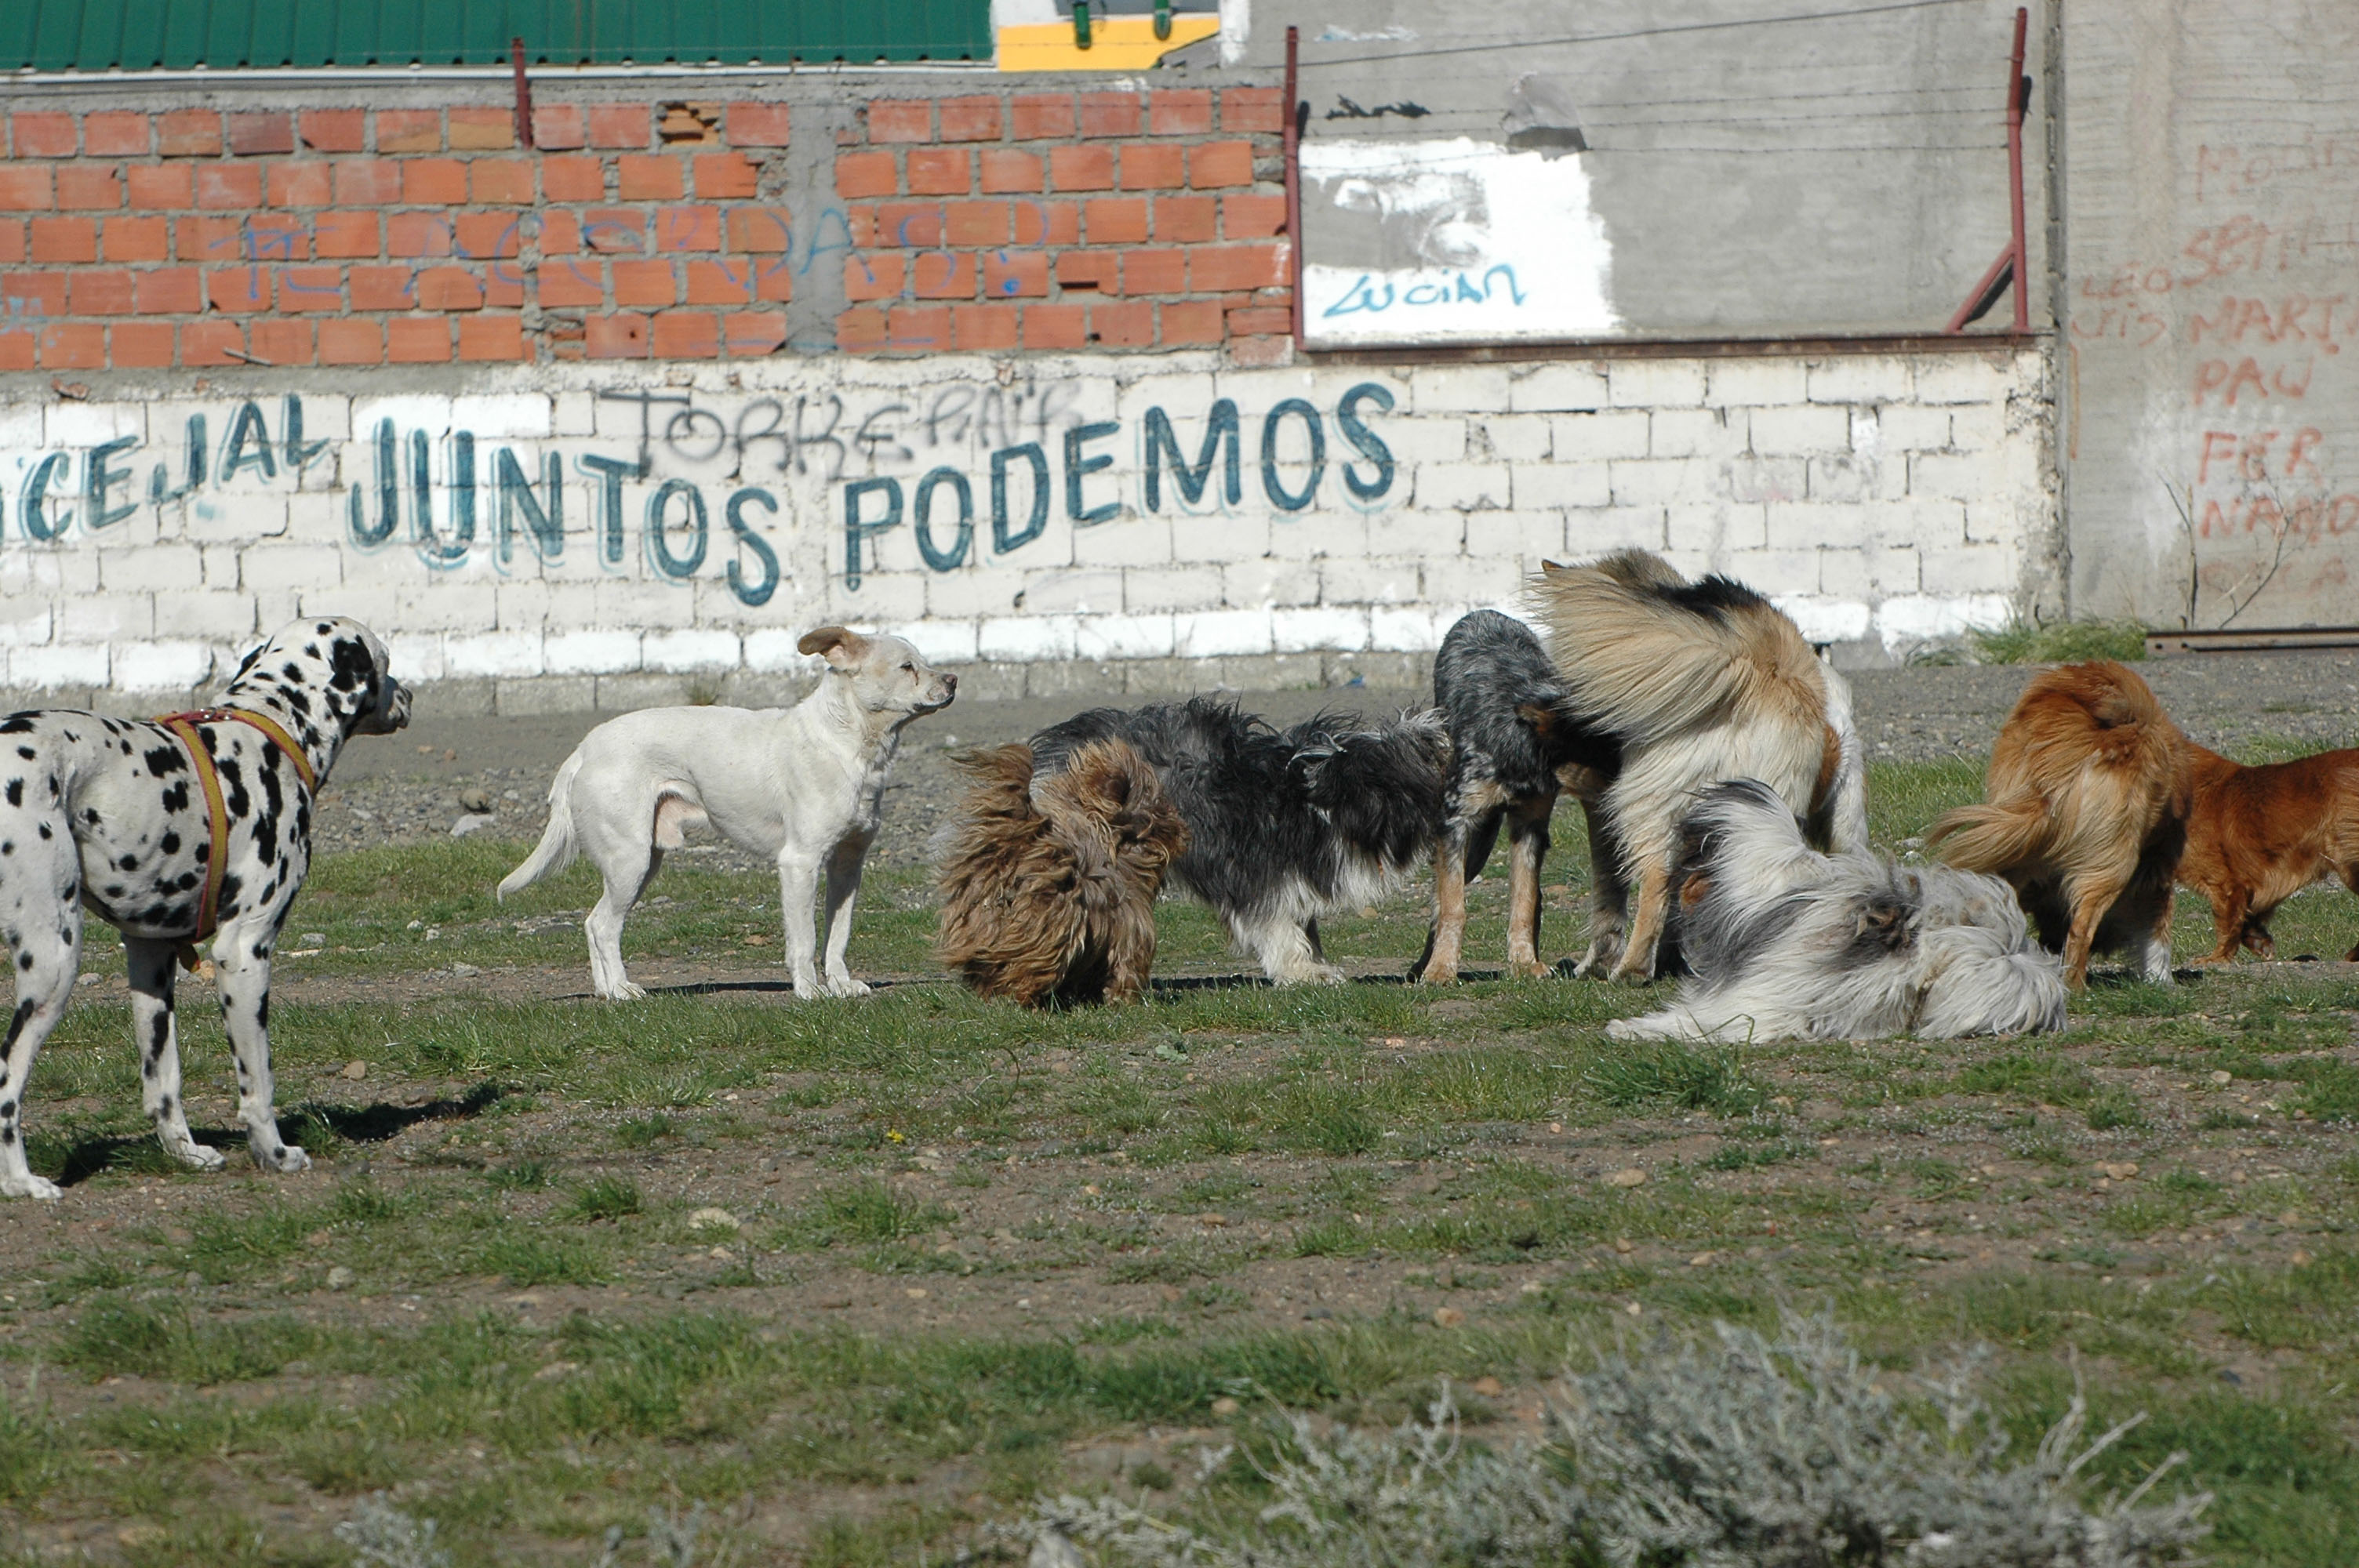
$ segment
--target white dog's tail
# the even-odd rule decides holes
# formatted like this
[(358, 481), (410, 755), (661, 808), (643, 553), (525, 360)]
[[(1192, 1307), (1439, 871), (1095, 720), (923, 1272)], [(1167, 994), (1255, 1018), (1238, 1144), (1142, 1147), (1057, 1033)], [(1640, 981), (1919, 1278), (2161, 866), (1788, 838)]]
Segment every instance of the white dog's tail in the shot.
[(570, 802), (571, 784), (582, 765), (582, 753), (578, 749), (560, 767), (550, 786), (549, 820), (540, 840), (528, 858), (497, 885), (496, 895), (501, 900), (567, 868), (575, 858), (576, 847)]

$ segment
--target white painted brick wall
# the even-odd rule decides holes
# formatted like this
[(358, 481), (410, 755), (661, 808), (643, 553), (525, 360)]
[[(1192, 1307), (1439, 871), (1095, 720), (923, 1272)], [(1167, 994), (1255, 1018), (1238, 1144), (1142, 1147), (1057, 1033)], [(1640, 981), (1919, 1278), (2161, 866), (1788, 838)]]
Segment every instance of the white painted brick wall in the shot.
[[(284, 388), (253, 394), (279, 470), (223, 476), (226, 441), (245, 397), (230, 376), (218, 394), (59, 403), (38, 385), (0, 387), (0, 677), (12, 687), (179, 691), (217, 677), (236, 649), (292, 614), (352, 613), (384, 631), (408, 676), (419, 680), (799, 673), (799, 633), (825, 622), (903, 629), (941, 661), (1133, 660), (1425, 651), (1471, 605), (1513, 605), (1540, 558), (1578, 559), (1634, 546), (1754, 581), (1822, 634), (1897, 653), (2024, 604), (2057, 524), (2038, 356), (1979, 349), (1966, 353), (1237, 370), (1195, 356), (1039, 362), (1005, 389), (988, 362), (803, 362), (664, 370), (660, 386), (714, 416), (673, 447), (659, 409), (641, 475), (642, 415), (611, 366), (470, 371), (463, 392), (354, 393), (328, 380), (301, 393), (305, 438), (328, 446), (299, 476), (283, 465)], [(1168, 461), (1152, 514), (1144, 492), (1147, 412), (1163, 408), (1193, 465), (1215, 396), (1236, 403), (1239, 499), (1227, 499), (1224, 449), (1190, 506)], [(994, 529), (993, 451), (1035, 440), (1048, 460), (1045, 528), (1004, 552)], [(964, 561), (928, 568), (914, 526), (917, 480), (939, 465), (965, 475), (973, 504)], [(854, 432), (892, 402), (922, 409), (931, 388), (957, 384), (1006, 406), (931, 446), (911, 415), (890, 419), (897, 439), (863, 451)], [(512, 450), (544, 508), (543, 458), (561, 458), (562, 547), (546, 559), (518, 507), (504, 535), (498, 454)], [(82, 517), (88, 448), (128, 436), (140, 444), (113, 460), (133, 514), (95, 531)], [(802, 443), (713, 441), (761, 397), (807, 409)], [(1071, 515), (1063, 430), (1111, 418), (1120, 430), (1091, 444), (1081, 503), (1117, 513), (1085, 527)], [(1288, 416), (1275, 472), (1261, 464), (1265, 415), (1293, 396), (1320, 410), (1324, 461), (1314, 471), (1301, 420)], [(1031, 522), (1033, 473), (1022, 455), (1004, 455), (1008, 532)], [(886, 481), (862, 497), (863, 532), (858, 585), (849, 581), (845, 497), (850, 481)], [(451, 485), (462, 430), (473, 436), (473, 535), (459, 547), (463, 490)], [(58, 455), (43, 512), (58, 537), (27, 537), (28, 478)], [(377, 429), (395, 428), (392, 526), (384, 538)], [(191, 416), (206, 424), (208, 481), (184, 495)], [(929, 537), (940, 549), (957, 541), (951, 492), (937, 491)], [(625, 465), (616, 518), (592, 459)], [(412, 493), (412, 438), (424, 436), (431, 486)], [(647, 525), (658, 487), (676, 481), (659, 538)]]

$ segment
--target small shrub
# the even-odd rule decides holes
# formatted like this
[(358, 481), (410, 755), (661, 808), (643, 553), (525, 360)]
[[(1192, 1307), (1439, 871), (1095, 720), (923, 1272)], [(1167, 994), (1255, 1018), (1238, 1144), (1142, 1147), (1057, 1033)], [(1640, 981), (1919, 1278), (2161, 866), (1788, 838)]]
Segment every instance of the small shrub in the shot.
[(2059, 664), (2106, 658), (2128, 663), (2145, 659), (2145, 628), (2136, 622), (2066, 622), (2038, 625), (2017, 619), (2004, 627), (1969, 632), (1980, 662), (1988, 665)]
[(1668, 1101), (1678, 1108), (1733, 1117), (1751, 1114), (1767, 1103), (1767, 1094), (1745, 1074), (1739, 1055), (1734, 1049), (1702, 1046), (1681, 1041), (1662, 1041), (1623, 1049), (1603, 1058), (1583, 1076), (1607, 1103), (1623, 1109)]
[(582, 1221), (616, 1220), (641, 1213), (644, 1203), (639, 1189), (628, 1178), (603, 1175), (592, 1180), (579, 1191), (566, 1210), (568, 1217)]

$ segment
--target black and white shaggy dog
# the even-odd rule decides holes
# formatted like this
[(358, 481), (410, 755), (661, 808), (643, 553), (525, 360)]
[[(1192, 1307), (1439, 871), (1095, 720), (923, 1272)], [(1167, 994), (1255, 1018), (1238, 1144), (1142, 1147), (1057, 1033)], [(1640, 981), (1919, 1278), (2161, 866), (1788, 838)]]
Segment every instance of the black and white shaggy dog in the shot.
[(119, 720), (74, 710), (24, 711), (0, 720), (0, 935), (6, 943), (16, 990), (0, 1069), (0, 1195), (57, 1198), (59, 1187), (28, 1170), (20, 1121), (24, 1090), (38, 1052), (62, 1015), (78, 974), (85, 906), (123, 934), (146, 1109), (168, 1154), (198, 1169), (220, 1166), (222, 1155), (193, 1140), (185, 1117), (173, 1011), (174, 957), (208, 938), (239, 1087), (238, 1112), (258, 1166), (286, 1173), (307, 1168), (308, 1156), (282, 1141), (277, 1124), (267, 1028), (271, 957), (287, 913), (308, 871), (313, 795), (351, 736), (391, 732), (408, 723), (411, 694), (392, 678), (384, 644), (353, 621), (321, 617), (290, 624), (244, 659), (217, 708), (164, 721)]
[(1536, 977), (1549, 972), (1538, 955), (1540, 871), (1549, 842), (1549, 822), (1560, 791), (1573, 794), (1586, 810), (1593, 875), (1590, 950), (1578, 973), (1618, 957), (1625, 900), (1615, 842), (1599, 801), (1620, 771), (1623, 748), (1612, 733), (1583, 720), (1538, 636), (1521, 622), (1493, 610), (1464, 615), (1447, 633), (1435, 658), (1435, 701), (1447, 725), (1451, 748), (1446, 830), (1434, 856), (1435, 915), (1425, 949), (1411, 975), (1428, 984), (1457, 979), (1466, 918), (1465, 885), (1483, 871), (1504, 821), (1510, 845), (1507, 966), (1510, 974)]
[(1745, 778), (1708, 790), (1685, 816), (1675, 892), (1680, 947), (1693, 974), (1671, 1005), (1648, 1016), (1611, 1023), (1607, 1033), (1616, 1040), (1681, 1037), (1706, 1040), (1875, 1038), (1908, 1033), (1931, 1039), (2048, 1031), (2064, 1026), (2067, 992), (2058, 960), (2033, 944), (2011, 888), (1996, 878), (1940, 867), (1908, 867), (1864, 850), (1826, 856), (1809, 848), (1788, 802), (1764, 784)]
[(1442, 831), (1449, 742), (1439, 715), (1417, 715), (1369, 727), (1355, 716), (1326, 712), (1281, 732), (1222, 698), (1197, 697), (1184, 702), (1085, 711), (1033, 737), (1037, 780), (1063, 768), (1078, 747), (1097, 740), (1125, 741), (1154, 769), (1186, 825), (1189, 847), (1171, 867), (1170, 881), (1220, 914), (1240, 950), (1250, 950), (1277, 983), (1343, 980), (1342, 971), (1325, 963), (1317, 928), (1319, 916), (1369, 903), (1392, 892), (1430, 852)]

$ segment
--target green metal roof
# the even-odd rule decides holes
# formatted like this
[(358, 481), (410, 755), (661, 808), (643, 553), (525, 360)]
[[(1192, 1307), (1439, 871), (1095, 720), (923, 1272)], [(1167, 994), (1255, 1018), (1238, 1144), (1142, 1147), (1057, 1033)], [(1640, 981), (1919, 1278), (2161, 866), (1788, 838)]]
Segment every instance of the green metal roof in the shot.
[(994, 49), (988, 0), (0, 0), (0, 69), (50, 70), (497, 65), (509, 61), (511, 38), (523, 38), (528, 60), (536, 64), (852, 62), (990, 59)]

